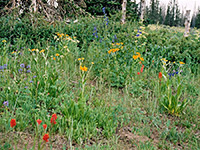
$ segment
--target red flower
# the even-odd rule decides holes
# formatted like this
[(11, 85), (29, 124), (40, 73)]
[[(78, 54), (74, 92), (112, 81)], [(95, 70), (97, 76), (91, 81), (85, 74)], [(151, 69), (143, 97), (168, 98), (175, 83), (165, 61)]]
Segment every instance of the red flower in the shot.
[(52, 125), (53, 124), (56, 124), (56, 119), (52, 117), (50, 121)]
[(39, 119), (37, 120), (36, 120), (39, 126), (42, 122), (43, 121)]
[(10, 124), (10, 125), (13, 129), (14, 126), (16, 126), (16, 120), (15, 119), (11, 119)]
[(140, 75), (140, 72), (137, 72), (138, 75)]
[(140, 71), (142, 74), (144, 67), (144, 65), (143, 64)]
[(55, 118), (55, 121), (57, 119), (57, 115), (55, 113), (54, 115), (53, 113), (52, 118)]
[(57, 115), (55, 114), (53, 114), (50, 121), (52, 124), (56, 124)]
[(162, 73), (160, 71), (158, 76), (160, 80), (162, 77)]
[(46, 134), (43, 136), (43, 140), (47, 142), (48, 142), (49, 136), (50, 135)]
[(47, 125), (45, 124), (43, 124), (43, 128), (46, 129), (47, 127)]

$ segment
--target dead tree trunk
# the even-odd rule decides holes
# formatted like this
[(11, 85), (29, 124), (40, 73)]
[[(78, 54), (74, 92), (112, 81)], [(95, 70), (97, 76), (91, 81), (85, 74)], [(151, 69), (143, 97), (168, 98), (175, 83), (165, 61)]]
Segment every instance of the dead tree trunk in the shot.
[(15, 8), (16, 4), (15, 0), (12, 0), (12, 8)]
[(122, 7), (122, 19), (121, 20), (122, 24), (125, 24), (126, 16), (126, 8), (127, 0), (123, 0)]
[(140, 18), (143, 22), (145, 12), (145, 8), (146, 6), (145, 0), (141, 0), (141, 14)]
[(191, 10), (186, 10), (186, 14), (185, 19), (186, 17), (185, 24), (185, 31), (184, 35), (186, 38), (189, 34), (190, 30), (190, 14)]
[(33, 11), (35, 14), (37, 10), (37, 4), (36, 0), (32, 0), (31, 6), (30, 9), (31, 13)]

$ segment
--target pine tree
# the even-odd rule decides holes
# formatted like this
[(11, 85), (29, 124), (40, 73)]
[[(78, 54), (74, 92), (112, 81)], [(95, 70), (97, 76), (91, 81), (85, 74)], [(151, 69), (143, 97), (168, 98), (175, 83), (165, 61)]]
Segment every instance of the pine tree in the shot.
[(200, 8), (198, 8), (198, 12), (196, 16), (196, 20), (195, 27), (200, 28)]

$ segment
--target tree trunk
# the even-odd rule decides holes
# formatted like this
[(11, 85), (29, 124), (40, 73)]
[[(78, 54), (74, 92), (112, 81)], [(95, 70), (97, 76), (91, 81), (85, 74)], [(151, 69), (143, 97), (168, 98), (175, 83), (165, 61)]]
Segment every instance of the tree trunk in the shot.
[(15, 0), (12, 0), (12, 8), (15, 8), (16, 4)]
[(144, 18), (145, 10), (146, 4), (145, 0), (141, 0), (141, 14), (140, 18), (143, 22)]
[(186, 17), (185, 24), (185, 31), (184, 35), (186, 38), (189, 34), (190, 30), (190, 14), (191, 10), (186, 10), (186, 14), (185, 19)]
[(32, 2), (30, 10), (32, 13), (32, 9), (35, 14), (37, 10), (37, 5), (36, 0), (32, 0)]
[(125, 24), (126, 14), (126, 8), (127, 0), (123, 0), (122, 7), (122, 19), (121, 20), (122, 24)]

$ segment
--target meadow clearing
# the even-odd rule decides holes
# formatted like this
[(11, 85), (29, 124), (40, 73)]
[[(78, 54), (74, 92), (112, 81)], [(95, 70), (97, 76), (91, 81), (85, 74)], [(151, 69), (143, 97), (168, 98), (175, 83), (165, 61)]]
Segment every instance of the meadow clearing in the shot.
[(184, 37), (181, 29), (164, 26), (146, 26), (140, 22), (132, 22), (128, 21), (122, 25), (117, 15), (110, 18), (95, 18), (85, 17), (79, 18), (77, 22), (68, 24), (64, 21), (50, 23), (40, 16), (35, 19), (29, 16), (20, 19), (13, 17), (0, 17), (0, 130), (0, 149), (82, 149), (142, 149), (168, 149), (183, 149), (194, 150), (200, 148), (200, 96), (200, 43), (199, 30), (193, 29), (188, 37)]

